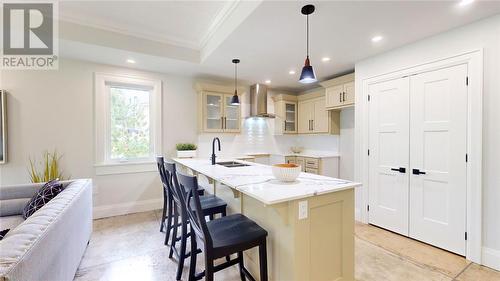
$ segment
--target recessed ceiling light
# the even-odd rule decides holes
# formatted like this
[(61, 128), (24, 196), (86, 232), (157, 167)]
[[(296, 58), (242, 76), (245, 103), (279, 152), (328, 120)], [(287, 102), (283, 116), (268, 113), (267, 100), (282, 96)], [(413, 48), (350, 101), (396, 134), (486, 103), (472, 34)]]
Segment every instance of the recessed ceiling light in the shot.
[(270, 84), (271, 82), (271, 80), (265, 80), (265, 81), (266, 84)]
[(135, 64), (137, 62), (135, 60), (131, 59), (127, 59), (126, 62), (131, 64)]
[(374, 42), (378, 42), (382, 40), (384, 38), (381, 36), (375, 36), (371, 39), (373, 43)]
[(328, 57), (323, 57), (322, 60), (324, 62), (329, 62), (331, 59)]
[(464, 7), (462, 6), (466, 6), (471, 4), (475, 1), (473, 0), (461, 0), (458, 5)]
[(295, 70), (290, 70), (289, 73), (291, 75), (296, 74)]

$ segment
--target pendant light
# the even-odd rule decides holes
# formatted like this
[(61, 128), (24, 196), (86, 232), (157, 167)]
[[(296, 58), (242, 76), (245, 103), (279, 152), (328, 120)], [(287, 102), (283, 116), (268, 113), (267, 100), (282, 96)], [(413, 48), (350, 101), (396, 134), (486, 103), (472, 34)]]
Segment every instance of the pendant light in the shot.
[(237, 64), (241, 61), (238, 59), (233, 59), (232, 62), (235, 66), (235, 81), (234, 79), (235, 87), (234, 94), (231, 100), (231, 105), (239, 105), (240, 103), (239, 98), (237, 92)]
[(308, 83), (313, 83), (317, 81), (314, 71), (313, 67), (310, 65), (309, 54), (309, 15), (313, 13), (315, 9), (314, 5), (306, 5), (302, 7), (301, 12), (304, 15), (306, 15), (306, 25), (307, 29), (306, 34), (306, 49), (307, 53), (304, 66), (302, 70), (301, 75), (299, 81), (301, 83), (307, 84)]

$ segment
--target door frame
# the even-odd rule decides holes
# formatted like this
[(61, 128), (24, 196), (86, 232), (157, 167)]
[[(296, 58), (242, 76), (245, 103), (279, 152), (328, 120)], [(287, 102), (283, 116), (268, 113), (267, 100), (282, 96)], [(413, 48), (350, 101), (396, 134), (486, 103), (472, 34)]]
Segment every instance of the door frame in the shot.
[(369, 192), (369, 157), (367, 152), (369, 148), (369, 107), (368, 94), (369, 85), (385, 81), (462, 64), (468, 64), (468, 78), (467, 99), (468, 103), (467, 122), (467, 152), (468, 157), (467, 168), (466, 197), (466, 229), (467, 233), (466, 250), (466, 258), (481, 265), (482, 243), (482, 131), (483, 123), (482, 119), (483, 113), (483, 49), (477, 49), (468, 52), (404, 68), (390, 72), (362, 79), (362, 93), (357, 100), (356, 105), (362, 112), (360, 146), (361, 144), (361, 176), (364, 186), (362, 190), (359, 218), (363, 223), (368, 223), (369, 214), (367, 209)]

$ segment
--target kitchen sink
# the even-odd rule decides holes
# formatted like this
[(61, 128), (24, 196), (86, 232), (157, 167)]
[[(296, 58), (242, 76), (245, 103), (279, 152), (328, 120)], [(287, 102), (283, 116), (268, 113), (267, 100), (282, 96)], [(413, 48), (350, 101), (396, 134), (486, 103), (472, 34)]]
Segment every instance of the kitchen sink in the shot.
[(229, 161), (225, 162), (219, 162), (215, 163), (218, 165), (222, 165), (222, 166), (230, 168), (235, 167), (241, 167), (250, 166), (250, 165), (233, 161)]

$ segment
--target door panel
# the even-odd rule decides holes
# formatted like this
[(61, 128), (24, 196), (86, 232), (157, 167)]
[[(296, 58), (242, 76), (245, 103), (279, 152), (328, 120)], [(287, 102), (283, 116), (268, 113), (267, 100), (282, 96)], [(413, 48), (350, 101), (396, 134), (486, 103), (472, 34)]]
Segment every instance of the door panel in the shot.
[(326, 107), (329, 108), (342, 106), (343, 102), (342, 99), (343, 85), (339, 85), (331, 87), (330, 87), (326, 89), (326, 95), (325, 93), (326, 101)]
[(314, 133), (328, 133), (328, 114), (329, 114), (325, 107), (325, 98), (323, 97), (318, 99), (314, 100), (314, 116), (312, 125)]
[(465, 158), (466, 148), (467, 88), (465, 81), (467, 74), (467, 65), (460, 65), (420, 74), (411, 78), (410, 102), (411, 106), (410, 115), (410, 137), (411, 141), (410, 152), (410, 169), (418, 169), (426, 174), (410, 175), (410, 222), (409, 233), (411, 237), (456, 253), (464, 255), (466, 243), (464, 239), (466, 211), (466, 165)]
[(312, 101), (304, 101), (298, 103), (298, 127), (299, 133), (311, 133), (311, 126), (312, 114), (314, 109), (314, 105)]
[(224, 112), (225, 116), (224, 122), (224, 126), (225, 132), (239, 132), (240, 130), (240, 105), (233, 105), (231, 104), (232, 96), (234, 95), (224, 95), (225, 99)]
[[(370, 96), (369, 111), (369, 139), (370, 143), (369, 170), (369, 203), (370, 207), (369, 218), (370, 223), (404, 235), (408, 235), (408, 199), (409, 177), (408, 171), (409, 157), (409, 117), (408, 113), (409, 103), (409, 78), (401, 78), (371, 85), (369, 89)], [(400, 167), (406, 169), (405, 173), (392, 170)]]
[(223, 124), (222, 120), (223, 114), (223, 94), (207, 92), (204, 95), (204, 100), (203, 105), (204, 103), (204, 130), (208, 132), (223, 132)]
[(353, 82), (348, 83), (344, 84), (345, 100), (343, 101), (343, 105), (349, 105), (354, 104), (355, 100), (355, 83)]

